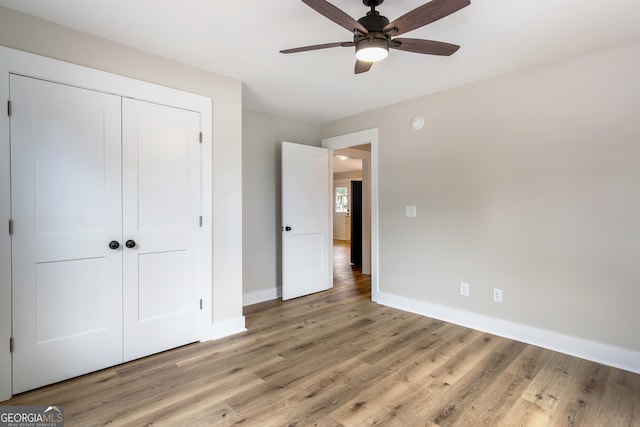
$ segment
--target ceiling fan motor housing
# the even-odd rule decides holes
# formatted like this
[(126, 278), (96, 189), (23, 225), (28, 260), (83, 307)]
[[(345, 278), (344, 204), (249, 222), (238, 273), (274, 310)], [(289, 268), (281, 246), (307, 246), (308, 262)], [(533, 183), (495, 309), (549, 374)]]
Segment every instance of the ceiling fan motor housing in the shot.
[(376, 7), (383, 3), (384, 0), (363, 0), (363, 4), (367, 6), (368, 7)]
[(366, 16), (362, 17), (357, 21), (361, 24), (371, 33), (382, 33), (385, 26), (389, 24), (389, 20), (384, 16), (380, 15), (378, 11), (371, 11), (367, 12)]

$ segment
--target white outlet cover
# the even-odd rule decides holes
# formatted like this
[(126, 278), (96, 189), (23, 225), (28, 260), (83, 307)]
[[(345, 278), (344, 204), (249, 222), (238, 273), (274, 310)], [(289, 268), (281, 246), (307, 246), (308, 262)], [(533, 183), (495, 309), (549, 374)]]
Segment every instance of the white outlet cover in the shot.
[(416, 206), (405, 206), (405, 217), (416, 217), (417, 215), (417, 210)]

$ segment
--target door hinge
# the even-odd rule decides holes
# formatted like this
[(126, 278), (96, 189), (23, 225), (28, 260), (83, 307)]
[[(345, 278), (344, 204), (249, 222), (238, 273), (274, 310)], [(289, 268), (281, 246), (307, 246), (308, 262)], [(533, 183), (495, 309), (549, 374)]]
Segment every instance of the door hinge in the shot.
[(11, 116), (12, 114), (12, 104), (10, 100), (8, 100), (7, 103), (7, 112), (8, 116)]
[(10, 353), (13, 353), (14, 351), (14, 338), (12, 337), (10, 337), (10, 344), (9, 342), (10, 349)]
[(202, 143), (203, 141), (203, 134), (201, 131), (199, 134), (199, 142)]
[(199, 216), (199, 226), (202, 227), (203, 227), (203, 216)]
[(204, 309), (203, 308), (203, 301), (201, 298), (199, 302), (200, 306), (200, 310)]
[(9, 219), (9, 235), (12, 235), (13, 233), (13, 220), (11, 219)]

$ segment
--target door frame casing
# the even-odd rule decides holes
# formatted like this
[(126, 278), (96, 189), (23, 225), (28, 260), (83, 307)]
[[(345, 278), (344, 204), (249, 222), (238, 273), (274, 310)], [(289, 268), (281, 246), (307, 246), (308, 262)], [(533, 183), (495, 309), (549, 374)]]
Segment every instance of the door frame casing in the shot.
[[(213, 338), (216, 334), (216, 329), (213, 324), (212, 305), (213, 284), (212, 277), (212, 256), (213, 252), (212, 219), (213, 196), (212, 185), (212, 102), (211, 98), (134, 79), (0, 46), (0, 99), (4, 108), (10, 98), (9, 74), (18, 74), (88, 89), (199, 112), (202, 137), (202, 176), (201, 180), (202, 228), (200, 254), (202, 260), (201, 269), (201, 296), (203, 300), (203, 309), (201, 313), (201, 342)], [(11, 218), (10, 151), (10, 121), (8, 113), (5, 109), (0, 116), (0, 231), (0, 253), (0, 401), (7, 400), (12, 396), (12, 379), (11, 356), (9, 349), (9, 341), (11, 337), (11, 237), (7, 230)]]
[[(379, 204), (378, 197), (378, 128), (370, 129), (323, 139), (320, 146), (334, 150), (367, 144), (371, 145), (370, 169), (371, 185), (371, 257), (371, 297), (374, 302), (378, 300), (379, 286), (378, 278), (379, 274), (379, 219), (378, 208)], [(333, 216), (331, 216), (331, 229), (333, 226)], [(330, 193), (329, 198), (333, 197)]]

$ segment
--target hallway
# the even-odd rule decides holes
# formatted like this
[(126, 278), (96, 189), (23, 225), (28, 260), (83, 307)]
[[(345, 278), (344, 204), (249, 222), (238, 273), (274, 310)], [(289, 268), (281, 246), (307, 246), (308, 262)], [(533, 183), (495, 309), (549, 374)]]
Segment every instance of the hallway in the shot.
[(362, 274), (361, 268), (352, 266), (350, 262), (350, 246), (349, 242), (340, 240), (334, 240), (334, 244), (333, 248), (334, 252), (333, 258), (334, 262), (333, 269), (333, 279), (334, 289), (326, 292), (334, 292), (339, 295), (347, 295), (351, 293), (361, 297), (371, 298), (371, 275)]

